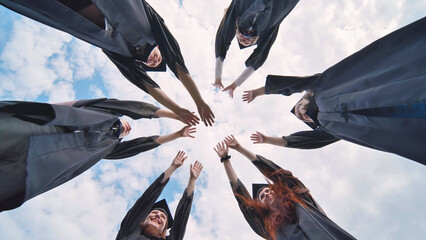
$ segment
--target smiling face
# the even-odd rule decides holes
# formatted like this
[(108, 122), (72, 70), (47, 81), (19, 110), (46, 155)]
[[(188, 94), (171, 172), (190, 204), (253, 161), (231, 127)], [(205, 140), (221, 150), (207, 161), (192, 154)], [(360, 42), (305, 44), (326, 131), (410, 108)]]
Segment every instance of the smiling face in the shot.
[(258, 196), (259, 201), (264, 204), (267, 205), (269, 205), (274, 201), (274, 197), (273, 192), (270, 188), (266, 187), (262, 189)]
[(128, 135), (129, 135), (130, 131), (131, 131), (131, 127), (129, 123), (126, 121), (122, 119), (120, 119), (120, 121), (122, 125), (119, 138), (123, 138)]
[(237, 25), (236, 31), (236, 35), (238, 42), (242, 45), (246, 47), (256, 44), (259, 38), (259, 36), (256, 36), (250, 37), (243, 35), (239, 30)]
[(162, 238), (166, 238), (165, 237), (167, 230), (166, 228), (167, 224), (167, 217), (165, 213), (159, 210), (152, 210), (143, 222), (141, 222), (141, 225), (144, 233), (148, 235)]

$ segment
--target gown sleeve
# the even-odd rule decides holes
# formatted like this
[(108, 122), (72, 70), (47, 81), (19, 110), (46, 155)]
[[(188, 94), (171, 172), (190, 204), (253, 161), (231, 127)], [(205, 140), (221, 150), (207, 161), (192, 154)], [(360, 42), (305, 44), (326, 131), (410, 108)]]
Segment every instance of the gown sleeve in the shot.
[(130, 235), (140, 226), (140, 222), (144, 220), (148, 215), (152, 207), (160, 195), (162, 191), (167, 184), (169, 180), (168, 178), (163, 184), (162, 182), (164, 177), (164, 173), (162, 173), (148, 188), (129, 210), (124, 218), (121, 223), (119, 231), (117, 235), (116, 240), (126, 239), (126, 236)]
[(225, 15), (221, 21), (218, 30), (216, 34), (215, 43), (215, 52), (216, 58), (220, 58), (223, 61), (225, 58), (230, 45), (236, 33), (236, 12), (235, 1), (237, 0), (233, 0), (230, 5), (227, 9)]
[(142, 137), (130, 140), (131, 141), (125, 141), (121, 142), (114, 147), (114, 149), (103, 159), (121, 159), (131, 157), (136, 155), (142, 152), (148, 151), (155, 148), (159, 146), (161, 144), (156, 143), (155, 141), (159, 136), (155, 135), (155, 136), (146, 137)]
[(265, 88), (265, 94), (279, 94), (289, 96), (295, 93), (303, 92), (305, 90), (314, 88), (314, 84), (317, 79), (321, 74), (315, 74), (315, 75), (303, 77), (291, 76), (286, 76), (268, 75), (266, 79)]
[(250, 67), (256, 70), (262, 66), (266, 60), (268, 56), (270, 50), (277, 37), (279, 28), (279, 25), (274, 28), (272, 28), (268, 30), (259, 38), (258, 43), (256, 48), (246, 61), (245, 63), (246, 67)]
[(73, 104), (73, 107), (82, 108), (88, 109), (115, 115), (120, 116), (125, 115), (130, 117), (133, 119), (150, 118), (159, 118), (155, 114), (156, 111), (160, 109), (152, 104), (144, 102), (124, 100), (111, 99), (103, 98), (98, 99), (80, 100)]
[(174, 240), (183, 240), (186, 229), (186, 227), (190, 213), (193, 199), (193, 192), (192, 194), (188, 196), (187, 193), (186, 189), (185, 189), (181, 199), (180, 200), (176, 210), (175, 215), (174, 221), (172, 227), (170, 231), (170, 234), (167, 239)]
[(123, 56), (119, 54), (105, 50), (103, 51), (107, 56), (116, 66), (125, 78), (142, 90), (148, 93), (147, 88), (146, 90), (145, 84), (146, 84), (154, 88), (160, 88), (160, 86), (153, 80), (149, 77), (146, 71), (143, 63), (136, 61), (133, 57), (129, 57)]
[(288, 136), (282, 136), (287, 142), (286, 147), (290, 148), (307, 149), (313, 149), (320, 148), (340, 140), (340, 139), (330, 134), (324, 130), (320, 126), (314, 130), (308, 131), (302, 131), (294, 133)]
[(231, 187), (233, 191), (235, 197), (238, 203), (240, 209), (243, 214), (244, 217), (249, 224), (253, 231), (260, 236), (266, 239), (267, 239), (268, 234), (265, 228), (265, 226), (262, 219), (261, 218), (254, 210), (247, 207), (242, 198), (243, 197), (247, 199), (252, 199), (252, 198), (247, 190), (241, 181), (238, 179), (236, 184), (231, 183)]

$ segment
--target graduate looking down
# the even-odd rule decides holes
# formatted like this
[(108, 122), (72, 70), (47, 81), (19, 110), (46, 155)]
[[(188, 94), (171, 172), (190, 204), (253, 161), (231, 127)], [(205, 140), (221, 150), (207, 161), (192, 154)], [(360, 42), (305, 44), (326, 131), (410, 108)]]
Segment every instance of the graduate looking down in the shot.
[[(182, 166), (187, 157), (183, 151), (179, 151), (177, 155), (173, 160), (172, 164), (155, 180), (129, 210), (121, 223), (120, 229), (115, 240), (156, 240), (160, 239), (175, 240), (183, 240), (187, 223), (189, 217), (193, 199), (193, 195), (195, 187), (195, 183), (199, 176), (203, 167), (201, 163), (197, 161), (190, 165), (190, 178), (177, 207), (174, 220), (164, 199), (156, 203), (156, 202), (175, 170)], [(167, 235), (167, 229), (170, 229), (169, 235)]]
[(121, 139), (128, 135), (131, 129), (130, 125), (119, 117), (126, 115), (134, 119), (167, 117), (172, 118), (177, 118), (173, 112), (161, 109), (149, 103), (130, 101), (124, 101), (103, 98), (97, 99), (82, 100), (57, 104), (17, 101), (0, 101), (0, 211), (13, 209), (18, 207), (28, 200), (60, 185), (83, 173), (102, 159), (118, 159), (127, 158), (152, 149), (181, 137), (194, 137), (190, 134), (195, 133), (195, 127), (186, 126), (177, 132), (162, 136), (141, 137), (126, 141)]
[[(215, 150), (222, 162), (231, 185), (232, 190), (244, 217), (254, 232), (265, 239), (272, 240), (282, 240), (286, 239), (303, 240), (313, 239), (332, 240), (343, 240), (356, 239), (331, 220), (327, 216), (323, 210), (311, 195), (308, 190), (300, 180), (293, 176), (291, 172), (283, 169), (271, 161), (259, 155), (254, 154), (239, 144), (233, 135), (225, 138), (223, 142), (217, 144)], [(229, 148), (233, 149), (240, 153), (253, 163), (258, 170), (268, 179), (268, 184), (253, 184), (253, 194), (251, 197), (243, 184), (238, 178), (231, 164), (230, 157), (228, 154)]]
[(260, 133), (252, 135), (252, 140), (256, 143), (270, 143), (283, 146), (305, 149), (319, 148), (342, 139), (357, 144), (378, 150), (393, 153), (415, 161), (421, 164), (426, 165), (426, 154), (424, 150), (426, 142), (426, 79), (426, 16), (379, 39), (357, 52), (344, 59), (320, 74), (304, 77), (268, 75), (266, 79), (265, 86), (243, 93), (243, 100), (249, 103), (258, 97), (267, 94), (279, 94), (287, 96), (297, 93), (306, 91), (306, 93), (293, 109), (296, 116), (314, 130), (294, 133), (281, 139), (268, 137)]
[[(230, 5), (226, 10), (225, 14), (220, 24), (216, 35), (215, 44), (216, 63), (215, 68), (215, 79), (214, 86), (228, 92), (232, 98), (234, 90), (250, 77), (254, 71), (261, 67), (266, 60), (270, 50), (277, 36), (280, 24), (300, 0), (233, 0)], [(257, 45), (250, 57), (245, 62), (246, 68), (234, 82), (225, 88), (222, 83), (222, 77), (223, 63), (230, 45), (236, 35), (238, 44), (241, 49), (252, 46)]]
[(175, 113), (183, 121), (187, 124), (193, 125), (198, 124), (200, 119), (192, 112), (182, 107), (161, 90), (158, 84), (149, 77), (146, 71), (166, 71), (166, 64), (182, 83), (195, 103), (201, 118), (206, 126), (212, 126), (215, 117), (212, 111), (201, 95), (185, 64), (178, 44), (176, 40), (168, 29), (160, 15), (144, 0), (29, 0), (0, 0), (0, 4), (29, 18), (70, 34), (80, 39), (103, 49), (104, 52), (128, 80), (138, 87), (152, 96), (161, 104)]

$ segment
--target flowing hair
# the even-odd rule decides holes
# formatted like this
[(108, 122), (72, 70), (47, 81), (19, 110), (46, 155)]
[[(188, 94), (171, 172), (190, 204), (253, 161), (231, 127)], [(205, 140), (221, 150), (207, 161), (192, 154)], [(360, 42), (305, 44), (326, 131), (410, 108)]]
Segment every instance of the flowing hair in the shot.
[(259, 218), (260, 217), (264, 224), (267, 235), (268, 233), (267, 239), (276, 240), (276, 233), (280, 226), (285, 223), (295, 223), (297, 219), (295, 207), (295, 203), (298, 203), (305, 207), (306, 205), (303, 200), (297, 194), (306, 193), (310, 198), (309, 190), (303, 186), (295, 186), (290, 189), (289, 184), (291, 182), (295, 183), (300, 182), (297, 178), (293, 176), (291, 172), (280, 168), (268, 177), (274, 181), (272, 182), (268, 180), (269, 188), (273, 191), (274, 201), (270, 204), (266, 205), (255, 199), (248, 199), (238, 194), (236, 195), (242, 199), (247, 208), (254, 210)]

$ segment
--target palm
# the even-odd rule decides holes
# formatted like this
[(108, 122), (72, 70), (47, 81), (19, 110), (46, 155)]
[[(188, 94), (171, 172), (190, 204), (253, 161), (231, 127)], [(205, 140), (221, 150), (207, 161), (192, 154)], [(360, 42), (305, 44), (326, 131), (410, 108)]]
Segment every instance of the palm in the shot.
[(228, 146), (224, 143), (226, 142), (221, 142), (223, 143), (218, 143), (216, 147), (215, 149), (214, 147), (214, 149), (218, 155), (218, 156), (222, 158), (223, 157), (227, 156), (228, 154)]
[(220, 78), (217, 78), (213, 84), (212, 85), (220, 89), (223, 89), (224, 87)]
[(202, 170), (203, 166), (200, 162), (196, 161), (193, 166), (191, 163), (190, 170), (190, 174), (191, 178), (197, 179), (199, 176)]
[(214, 119), (215, 117), (212, 111), (208, 105), (204, 103), (198, 106), (198, 111), (200, 115), (202, 120), (205, 124), (207, 126), (212, 126), (213, 122), (214, 124)]
[(254, 144), (259, 143), (264, 143), (265, 141), (265, 135), (259, 132), (255, 132), (257, 133), (251, 135), (251, 140), (252, 140)]
[(249, 103), (255, 99), (256, 97), (253, 91), (251, 90), (249, 91), (244, 91), (244, 93), (242, 99), (242, 100), (247, 102), (248, 103)]
[(199, 118), (193, 113), (186, 109), (180, 109), (180, 110), (176, 112), (176, 114), (180, 120), (184, 122), (185, 124), (194, 125), (198, 124), (199, 122)]
[(187, 156), (185, 156), (185, 152), (183, 151), (179, 151), (175, 158), (173, 160), (172, 165), (178, 168), (178, 167), (182, 166), (184, 162), (187, 158)]
[(233, 135), (226, 137), (225, 140), (226, 145), (230, 148), (235, 149), (239, 144), (238, 142)]
[(182, 128), (181, 133), (182, 137), (189, 137), (194, 138), (194, 136), (190, 135), (196, 132), (196, 127), (188, 126), (184, 126), (186, 127)]
[(233, 98), (233, 95), (234, 91), (236, 88), (237, 87), (235, 83), (232, 83), (232, 84), (228, 86), (224, 89), (223, 90), (224, 92), (228, 92), (230, 97)]

